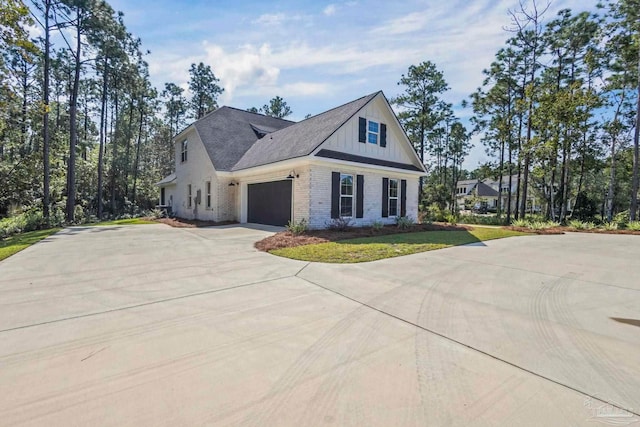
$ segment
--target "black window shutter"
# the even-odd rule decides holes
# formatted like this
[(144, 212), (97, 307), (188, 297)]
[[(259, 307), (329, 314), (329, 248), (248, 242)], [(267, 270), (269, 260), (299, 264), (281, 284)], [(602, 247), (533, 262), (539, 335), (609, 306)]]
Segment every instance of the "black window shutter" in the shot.
[(340, 172), (332, 172), (332, 177), (331, 208), (331, 218), (339, 218), (340, 214)]
[(388, 211), (388, 199), (389, 179), (387, 178), (382, 178), (382, 217), (386, 217), (385, 218), (389, 216)]
[(402, 217), (406, 216), (406, 197), (407, 181), (403, 179), (402, 181), (401, 179), (401, 207), (400, 212)]
[(380, 134), (380, 147), (386, 147), (386, 146), (387, 138), (386, 140), (387, 134), (387, 128), (386, 124), (382, 123), (381, 125)]
[(367, 134), (366, 130), (366, 126), (367, 122), (365, 118), (359, 117), (359, 142), (364, 143), (366, 143), (366, 134)]
[(364, 175), (357, 175), (356, 178), (356, 218), (363, 218), (364, 198)]

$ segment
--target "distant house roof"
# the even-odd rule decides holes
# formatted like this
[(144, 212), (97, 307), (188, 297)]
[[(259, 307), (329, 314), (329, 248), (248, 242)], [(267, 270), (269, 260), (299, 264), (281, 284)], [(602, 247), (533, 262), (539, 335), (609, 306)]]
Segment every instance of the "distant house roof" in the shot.
[(477, 190), (477, 196), (482, 197), (498, 197), (499, 193), (495, 190), (486, 184), (482, 182), (478, 182), (476, 186), (474, 188), (476, 192)]
[(213, 164), (214, 168), (219, 171), (230, 171), (232, 168), (261, 136), (293, 125), (292, 121), (271, 117), (234, 108), (224, 106), (208, 114), (193, 124), (197, 131)]
[(466, 196), (477, 192), (477, 196), (482, 197), (498, 197), (499, 193), (493, 188), (485, 183), (488, 180), (482, 181), (475, 179), (470, 180), (461, 180), (457, 182), (457, 188), (465, 187), (465, 192), (458, 196)]
[(235, 165), (231, 170), (239, 170), (304, 156), (311, 154), (317, 147), (325, 141), (341, 126), (376, 96), (380, 92), (376, 92), (309, 118), (266, 135), (255, 142)]
[(176, 175), (177, 174), (173, 173), (164, 178), (160, 181), (156, 183), (156, 186), (168, 185), (174, 183), (176, 179)]

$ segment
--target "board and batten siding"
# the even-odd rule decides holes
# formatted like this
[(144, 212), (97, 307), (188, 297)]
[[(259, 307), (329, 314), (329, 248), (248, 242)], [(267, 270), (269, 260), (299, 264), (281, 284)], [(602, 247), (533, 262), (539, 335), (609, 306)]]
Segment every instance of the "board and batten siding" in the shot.
[(365, 167), (355, 167), (337, 164), (328, 166), (312, 165), (310, 169), (310, 186), (309, 227), (313, 229), (326, 228), (331, 221), (332, 172), (336, 172), (355, 175), (363, 175), (364, 183), (363, 218), (355, 218), (355, 199), (354, 203), (354, 216), (350, 223), (355, 226), (365, 226), (370, 225), (375, 221), (379, 221), (385, 224), (395, 224), (395, 217), (382, 218), (382, 184), (383, 178), (398, 179), (405, 179), (407, 183), (406, 204), (406, 215), (416, 220), (418, 212), (418, 196), (419, 178), (414, 175), (404, 174), (400, 171), (378, 171), (374, 169)]
[[(396, 120), (390, 112), (382, 95), (375, 98), (352, 117), (322, 144), (319, 148), (373, 158), (407, 164), (413, 164), (420, 167), (416, 157), (410, 150), (414, 150), (407, 144), (401, 129), (396, 124)], [(386, 124), (387, 132), (386, 147), (381, 147), (379, 143), (375, 144), (367, 142), (359, 142), (359, 117)]]

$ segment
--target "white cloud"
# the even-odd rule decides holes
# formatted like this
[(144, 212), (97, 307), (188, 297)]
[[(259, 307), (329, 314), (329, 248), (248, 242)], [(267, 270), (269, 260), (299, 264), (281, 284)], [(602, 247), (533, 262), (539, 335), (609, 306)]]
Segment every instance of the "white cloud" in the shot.
[(255, 24), (270, 25), (278, 25), (282, 23), (286, 19), (286, 15), (283, 13), (277, 13), (275, 14), (263, 14), (256, 19), (251, 22)]
[(335, 14), (337, 10), (337, 8), (335, 4), (329, 4), (329, 5), (325, 7), (323, 11), (324, 15), (329, 16), (331, 16)]
[(275, 14), (265, 14), (261, 15), (256, 19), (250, 22), (256, 24), (266, 26), (280, 26), (288, 22), (292, 22), (309, 21), (310, 17), (306, 15), (298, 14), (273, 13)]
[(375, 28), (370, 32), (375, 33), (393, 35), (404, 34), (418, 31), (424, 28), (430, 20), (429, 15), (425, 12), (415, 12), (404, 16), (390, 20), (378, 27)]

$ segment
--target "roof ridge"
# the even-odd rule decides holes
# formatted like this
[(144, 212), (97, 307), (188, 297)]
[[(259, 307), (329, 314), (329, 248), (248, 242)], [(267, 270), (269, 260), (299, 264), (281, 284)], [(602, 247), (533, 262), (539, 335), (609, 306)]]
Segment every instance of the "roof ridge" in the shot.
[(272, 119), (284, 121), (292, 123), (299, 123), (292, 120), (271, 116), (264, 114), (243, 109), (231, 106), (224, 106), (219, 108), (226, 108), (235, 110), (250, 114), (259, 115), (259, 116), (266, 117)]
[(356, 99), (344, 103), (338, 106), (332, 108), (328, 110), (323, 111), (317, 114), (304, 119), (295, 123), (297, 124), (317, 117), (330, 112), (337, 109), (344, 107), (348, 105), (356, 102), (368, 97), (372, 97), (373, 98), (377, 94), (382, 92), (382, 90), (378, 90), (378, 91), (369, 94)]

